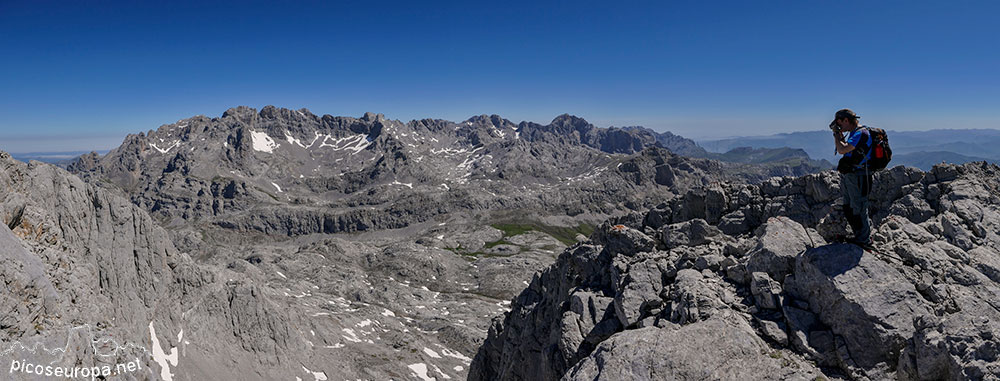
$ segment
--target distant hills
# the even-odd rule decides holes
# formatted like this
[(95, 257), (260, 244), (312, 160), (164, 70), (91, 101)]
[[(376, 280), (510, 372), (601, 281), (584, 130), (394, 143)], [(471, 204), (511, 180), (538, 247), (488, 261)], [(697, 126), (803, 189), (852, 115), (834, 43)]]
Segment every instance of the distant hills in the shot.
[[(911, 166), (927, 170), (935, 164), (943, 162), (959, 164), (976, 161), (1000, 162), (1000, 130), (990, 129), (976, 129), (946, 130), (942, 129), (925, 131), (888, 131), (889, 140), (894, 152), (893, 165), (902, 165)], [(696, 142), (709, 152), (720, 153), (740, 147), (765, 148), (775, 148), (788, 147), (802, 149), (810, 158), (836, 161), (839, 157), (834, 152), (829, 131), (820, 131), (798, 132), (763, 136), (740, 137), (716, 140), (704, 140)]]
[[(11, 153), (11, 156), (15, 159), (25, 162), (32, 160), (53, 164), (64, 168), (75, 159), (81, 155), (89, 153), (91, 151), (62, 151), (58, 152), (40, 152), (18, 153)], [(99, 154), (106, 154), (110, 150), (95, 151)]]

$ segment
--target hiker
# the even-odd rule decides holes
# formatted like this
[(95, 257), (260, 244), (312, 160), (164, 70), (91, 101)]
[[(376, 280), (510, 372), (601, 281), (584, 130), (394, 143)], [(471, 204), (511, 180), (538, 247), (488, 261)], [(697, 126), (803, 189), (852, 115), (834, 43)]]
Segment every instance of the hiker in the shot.
[[(838, 170), (841, 174), (841, 187), (844, 196), (843, 209), (846, 218), (856, 236), (850, 242), (869, 250), (873, 249), (870, 236), (871, 230), (868, 207), (868, 195), (872, 187), (873, 175), (868, 166), (868, 161), (871, 157), (872, 137), (868, 128), (859, 125), (859, 117), (854, 111), (845, 108), (836, 112), (834, 121), (829, 125), (833, 132), (837, 154), (844, 155), (838, 166)], [(845, 140), (844, 132), (848, 132)]]

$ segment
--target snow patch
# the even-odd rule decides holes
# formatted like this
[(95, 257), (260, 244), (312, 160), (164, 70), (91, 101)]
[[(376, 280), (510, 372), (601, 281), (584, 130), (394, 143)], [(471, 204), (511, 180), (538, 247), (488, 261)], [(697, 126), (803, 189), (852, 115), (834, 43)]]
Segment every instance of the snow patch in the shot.
[(301, 142), (301, 141), (293, 137), (286, 131), (286, 135), (285, 136), (287, 141), (291, 144), (295, 144), (301, 147), (305, 148), (305, 147)]
[(451, 379), (451, 377), (443, 372), (437, 365), (432, 364), (433, 367), (436, 372), (441, 375), (442, 378), (448, 380), (446, 379)]
[[(154, 362), (155, 362), (161, 366), (160, 376), (163, 380), (172, 381), (173, 374), (170, 371), (170, 366), (176, 366), (178, 363), (178, 353), (176, 347), (172, 347), (168, 356), (160, 346), (152, 320), (149, 324), (149, 330), (153, 348), (152, 349)], [(183, 335), (183, 329), (178, 336), (178, 340), (179, 342)]]
[(302, 367), (304, 371), (313, 375), (316, 381), (324, 381), (328, 379), (326, 374), (324, 373), (326, 372), (313, 372), (307, 368), (303, 365)]
[(270, 183), (276, 188), (278, 193), (283, 193), (283, 192), (279, 185), (273, 182)]
[(466, 152), (468, 151), (464, 148), (460, 149), (447, 148), (443, 148), (438, 150), (432, 149), (429, 151), (433, 154), (438, 155), (438, 154), (453, 155)]
[(423, 363), (413, 364), (407, 366), (410, 370), (414, 372), (415, 375), (425, 381), (435, 381), (436, 379), (429, 376), (428, 374), (428, 370), (427, 366)]
[(180, 140), (176, 141), (171, 145), (164, 149), (159, 148), (155, 143), (149, 143), (150, 146), (155, 149), (161, 153), (167, 153), (172, 149), (178, 146), (180, 142)]
[(424, 348), (423, 349), (424, 353), (433, 358), (439, 359), (442, 358), (438, 353), (431, 349), (426, 347)]
[(398, 181), (394, 181), (391, 185), (402, 185), (406, 186), (411, 189), (413, 188), (412, 183), (402, 183)]
[(252, 142), (253, 149), (262, 152), (273, 153), (273, 150), (279, 146), (266, 132), (259, 132), (250, 130), (251, 134)]
[(381, 314), (382, 315), (388, 317), (395, 317), (395, 315), (391, 310), (385, 309), (384, 310)]
[(349, 335), (349, 336), (350, 337), (341, 335), (345, 338), (345, 339), (349, 341), (358, 343), (362, 341), (359, 339), (353, 329), (347, 328), (345, 328), (341, 330)]
[(451, 350), (441, 344), (437, 344), (441, 349), (441, 354), (445, 356), (452, 357), (461, 360), (467, 364), (471, 364), (472, 359), (466, 356), (459, 352)]
[[(335, 150), (348, 150), (355, 151), (351, 154), (355, 154), (368, 147), (374, 141), (365, 134), (359, 134), (336, 139), (329, 135), (321, 135), (317, 134), (317, 139), (320, 135), (324, 137), (320, 143), (320, 147), (331, 147)], [(328, 139), (331, 144), (328, 144)]]

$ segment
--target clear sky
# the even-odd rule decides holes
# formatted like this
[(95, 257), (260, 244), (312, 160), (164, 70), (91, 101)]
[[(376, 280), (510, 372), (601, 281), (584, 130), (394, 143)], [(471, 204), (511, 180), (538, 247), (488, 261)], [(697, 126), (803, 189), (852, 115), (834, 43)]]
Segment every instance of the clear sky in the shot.
[(212, 3), (204, 1), (90, 1), (0, 0), (0, 149), (17, 152), (104, 149), (117, 146), (126, 135), (199, 114), (215, 117), (232, 106), (307, 108), (317, 114), (359, 116), (368, 110), (405, 121), (428, 117), (460, 121), (477, 114), (498, 114), (515, 122), (524, 120), (546, 123), (563, 112), (578, 115), (599, 126), (641, 125), (694, 138), (704, 138), (824, 129), (837, 108), (852, 107), (870, 124), (894, 130), (923, 130), (935, 128), (1000, 128), (1000, 23), (1000, 1), (655, 1), (636, 3), (567, 1), (483, 2), (284, 1)]

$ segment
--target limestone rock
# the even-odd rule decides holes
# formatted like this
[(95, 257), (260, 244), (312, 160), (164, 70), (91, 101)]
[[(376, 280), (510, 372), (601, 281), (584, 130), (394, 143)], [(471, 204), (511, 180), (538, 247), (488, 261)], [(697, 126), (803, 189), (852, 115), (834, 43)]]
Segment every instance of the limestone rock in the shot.
[(913, 321), (917, 318), (934, 314), (914, 287), (897, 271), (874, 256), (853, 245), (837, 244), (809, 250), (797, 258), (792, 283), (788, 288), (796, 298), (808, 301), (811, 311), (817, 315), (823, 323), (831, 327), (833, 333), (844, 338), (852, 361), (862, 367), (871, 368), (882, 362), (894, 369), (907, 340), (914, 335)]
[(821, 375), (820, 371), (807, 362), (787, 352), (774, 351), (755, 334), (749, 324), (737, 318), (714, 318), (674, 329), (645, 328), (623, 332), (602, 343), (593, 353), (568, 372), (562, 379), (569, 380), (613, 380), (714, 379), (812, 380)]
[(786, 275), (790, 274), (796, 257), (805, 250), (824, 243), (819, 237), (811, 237), (807, 235), (807, 229), (799, 223), (783, 217), (775, 217), (770, 219), (758, 229), (759, 243), (750, 254), (746, 265), (748, 272), (766, 272), (772, 279), (783, 280)]

